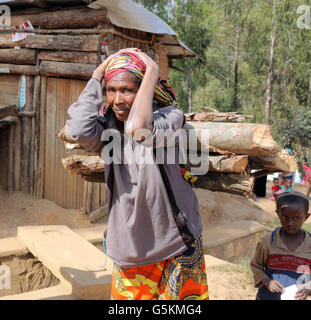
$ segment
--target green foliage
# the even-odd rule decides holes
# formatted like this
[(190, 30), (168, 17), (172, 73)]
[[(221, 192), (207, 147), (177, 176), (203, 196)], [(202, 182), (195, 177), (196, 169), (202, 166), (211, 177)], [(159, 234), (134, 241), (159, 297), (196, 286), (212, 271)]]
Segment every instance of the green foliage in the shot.
[[(267, 79), (270, 55), (271, 39), (271, 31), (273, 27), (273, 0), (135, 0), (166, 21), (174, 30), (185, 44), (205, 60), (194, 58), (175, 60), (174, 64), (185, 71), (184, 73), (171, 69), (169, 77), (178, 98), (180, 106), (184, 111), (188, 110), (189, 93), (192, 101), (192, 111), (201, 111), (203, 106), (207, 106), (223, 111), (237, 111), (254, 116), (253, 122), (264, 122), (266, 97)], [(275, 50), (273, 92), (271, 123), (275, 139), (284, 147), (292, 148), (296, 157), (300, 161), (311, 156), (311, 146), (309, 141), (311, 136), (311, 86), (311, 30), (301, 30), (296, 26), (299, 15), (296, 8), (300, 5), (311, 5), (311, 0), (278, 0), (274, 17), (277, 33)], [(191, 85), (187, 87), (187, 74)], [(238, 66), (236, 79), (234, 69)], [(238, 60), (234, 59), (238, 53)]]

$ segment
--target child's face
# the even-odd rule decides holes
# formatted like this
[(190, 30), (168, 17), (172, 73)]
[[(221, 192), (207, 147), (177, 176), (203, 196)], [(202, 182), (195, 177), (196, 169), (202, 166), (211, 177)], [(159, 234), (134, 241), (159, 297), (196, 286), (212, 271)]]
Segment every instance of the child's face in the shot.
[(301, 206), (289, 205), (279, 209), (277, 213), (279, 217), (280, 221), (281, 224), (285, 232), (291, 235), (293, 235), (299, 232), (303, 224), (308, 218), (311, 214), (306, 213), (304, 209)]
[(291, 180), (287, 179), (286, 181), (286, 185), (289, 187), (291, 187)]
[(273, 184), (275, 185), (273, 186), (279, 186), (279, 180), (274, 180)]

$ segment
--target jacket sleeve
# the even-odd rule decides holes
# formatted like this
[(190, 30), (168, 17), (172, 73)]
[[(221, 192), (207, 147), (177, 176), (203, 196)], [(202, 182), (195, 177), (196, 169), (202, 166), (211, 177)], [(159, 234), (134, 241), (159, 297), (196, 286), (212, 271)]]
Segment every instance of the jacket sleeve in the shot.
[(269, 252), (269, 248), (267, 244), (266, 245), (265, 236), (257, 245), (254, 255), (250, 263), (250, 266), (253, 273), (254, 281), (254, 285), (257, 289), (263, 286), (263, 282), (264, 280), (268, 280), (270, 279), (265, 272), (265, 267), (268, 257)]
[(182, 111), (177, 108), (173, 106), (168, 106), (158, 110), (153, 113), (153, 129), (146, 138), (146, 139), (141, 142), (145, 147), (151, 146), (156, 147), (172, 146), (176, 145), (181, 137), (182, 131), (178, 129), (182, 129), (184, 121), (184, 116)]
[(69, 107), (68, 112), (70, 118), (67, 121), (67, 126), (72, 139), (78, 143), (87, 150), (93, 151), (100, 154), (103, 144), (101, 140), (101, 136), (103, 129), (102, 125), (97, 120), (97, 116), (103, 100), (102, 90), (100, 82), (96, 78), (91, 78), (80, 95), (78, 101), (74, 103)]

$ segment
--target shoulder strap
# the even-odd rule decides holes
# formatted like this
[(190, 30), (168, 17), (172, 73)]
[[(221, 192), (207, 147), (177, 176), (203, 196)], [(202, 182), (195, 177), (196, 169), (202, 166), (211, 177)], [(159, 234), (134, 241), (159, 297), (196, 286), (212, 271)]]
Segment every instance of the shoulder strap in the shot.
[(175, 214), (176, 214), (180, 211), (178, 207), (177, 206), (173, 192), (167, 175), (164, 167), (163, 164), (158, 164), (159, 169), (166, 189), (171, 206), (174, 213)]
[[(183, 212), (178, 207), (176, 203), (174, 195), (166, 172), (163, 164), (157, 164), (159, 168), (165, 188), (166, 188), (167, 193), (170, 203), (172, 211), (173, 211), (174, 219), (178, 228), (180, 234), (186, 246), (189, 247), (195, 240), (193, 235), (189, 229), (186, 222), (187, 221), (185, 216)], [(153, 151), (156, 160), (156, 149), (154, 147)]]

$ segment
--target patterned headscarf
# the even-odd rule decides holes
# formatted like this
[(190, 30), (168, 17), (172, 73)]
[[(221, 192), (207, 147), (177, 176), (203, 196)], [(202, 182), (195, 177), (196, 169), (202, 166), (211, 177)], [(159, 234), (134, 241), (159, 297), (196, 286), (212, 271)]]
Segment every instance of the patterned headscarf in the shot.
[[(138, 78), (142, 80), (144, 76), (146, 69), (146, 65), (138, 55), (133, 52), (122, 52), (111, 60), (106, 68), (105, 77), (106, 84), (110, 79), (119, 74), (123, 72), (129, 71), (135, 74)], [(159, 80), (155, 88), (154, 93), (154, 99), (160, 103), (160, 105), (168, 106), (171, 105), (177, 105), (177, 100), (174, 92), (170, 84), (165, 80)]]

